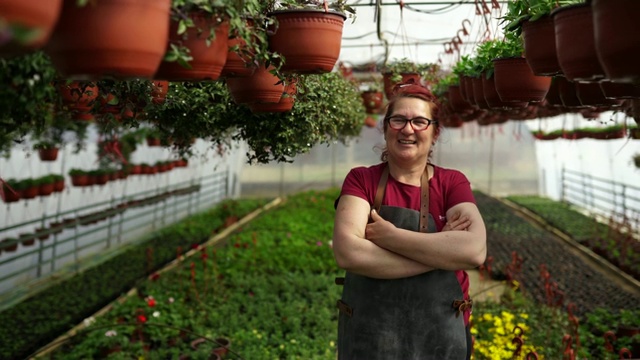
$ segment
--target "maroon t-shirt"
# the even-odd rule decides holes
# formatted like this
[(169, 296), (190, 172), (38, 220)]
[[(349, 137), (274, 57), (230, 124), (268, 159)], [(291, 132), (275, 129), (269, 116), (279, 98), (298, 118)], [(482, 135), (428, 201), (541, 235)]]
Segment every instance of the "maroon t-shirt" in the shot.
[[(458, 171), (434, 166), (434, 175), (429, 181), (429, 211), (435, 221), (437, 232), (441, 231), (446, 223), (446, 211), (459, 203), (470, 202), (475, 204), (475, 200), (468, 180), (465, 175)], [(381, 163), (368, 167), (357, 167), (352, 169), (345, 178), (340, 195), (351, 195), (359, 197), (367, 201), (373, 206), (376, 190), (386, 163)], [(392, 206), (408, 208), (420, 211), (421, 187), (401, 183), (397, 181), (389, 174), (384, 198), (382, 204)], [(469, 299), (469, 283), (468, 274), (462, 269), (455, 272), (465, 298)], [(465, 316), (465, 324), (468, 324), (470, 311), (466, 311)]]

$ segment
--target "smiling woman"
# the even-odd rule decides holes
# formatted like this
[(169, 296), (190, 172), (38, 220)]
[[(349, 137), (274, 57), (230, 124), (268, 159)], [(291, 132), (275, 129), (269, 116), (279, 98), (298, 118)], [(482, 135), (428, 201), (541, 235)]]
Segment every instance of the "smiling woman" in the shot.
[[(346, 277), (339, 283), (345, 286), (339, 302), (338, 353), (340, 359), (366, 358), (371, 359), (411, 358), (430, 359), (469, 359), (471, 352), (471, 336), (469, 332), (469, 318), (472, 302), (468, 295), (469, 279), (465, 271), (483, 264), (486, 254), (486, 230), (466, 177), (458, 171), (439, 167), (429, 162), (432, 148), (441, 131), (438, 121), (432, 119), (437, 117), (438, 105), (432, 93), (425, 87), (414, 83), (397, 85), (382, 125), (386, 145), (379, 165), (353, 168), (346, 176), (336, 206), (333, 242), (334, 255), (339, 267), (346, 270)], [(382, 349), (379, 344), (388, 345)]]

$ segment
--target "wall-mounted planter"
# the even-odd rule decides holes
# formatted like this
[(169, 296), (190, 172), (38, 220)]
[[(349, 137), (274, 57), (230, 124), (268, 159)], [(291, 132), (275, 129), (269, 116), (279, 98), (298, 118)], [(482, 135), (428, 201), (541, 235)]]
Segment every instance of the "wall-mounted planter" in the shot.
[(55, 66), (65, 79), (98, 79), (108, 76), (120, 79), (137, 78), (153, 78), (165, 54), (169, 32), (169, 13), (171, 0), (113, 0), (92, 2), (82, 7), (77, 6), (75, 1), (64, 1), (63, 8), (57, 25), (48, 43), (46, 50)]
[[(177, 62), (162, 62), (154, 78), (171, 81), (192, 81), (217, 80), (220, 76), (227, 59), (228, 47), (229, 21), (220, 22), (214, 17), (208, 17), (201, 14), (193, 13), (189, 15), (194, 23), (195, 27), (191, 27), (182, 35), (177, 35), (178, 23), (172, 20), (169, 32), (168, 50), (171, 44), (180, 44), (188, 48), (193, 59), (189, 62), (190, 68), (184, 67)], [(207, 39), (212, 29), (216, 37), (207, 46)]]
[(285, 57), (285, 61), (280, 70), (286, 72), (293, 72), (303, 74), (332, 72), (340, 53), (343, 28), (346, 17), (343, 13), (331, 11), (304, 9), (306, 10), (280, 10), (268, 14), (275, 19), (277, 23), (269, 35), (269, 48)]

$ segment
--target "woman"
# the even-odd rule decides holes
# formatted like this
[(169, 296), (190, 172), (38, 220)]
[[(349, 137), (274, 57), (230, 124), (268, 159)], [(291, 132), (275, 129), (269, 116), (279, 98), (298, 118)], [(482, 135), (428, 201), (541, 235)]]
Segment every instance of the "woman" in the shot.
[(338, 359), (403, 359), (469, 359), (471, 351), (471, 339), (468, 327), (471, 304), (468, 293), (469, 281), (465, 269), (474, 269), (484, 262), (486, 255), (486, 230), (472, 193), (469, 182), (459, 171), (442, 168), (429, 163), (429, 156), (441, 130), (435, 118), (438, 110), (436, 99), (427, 88), (416, 84), (406, 84), (396, 87), (396, 95), (389, 103), (383, 125), (386, 147), (382, 154), (382, 163), (368, 167), (353, 168), (345, 179), (336, 207), (333, 242), (334, 255), (339, 267), (346, 270), (346, 277), (337, 283), (345, 285), (339, 302)]

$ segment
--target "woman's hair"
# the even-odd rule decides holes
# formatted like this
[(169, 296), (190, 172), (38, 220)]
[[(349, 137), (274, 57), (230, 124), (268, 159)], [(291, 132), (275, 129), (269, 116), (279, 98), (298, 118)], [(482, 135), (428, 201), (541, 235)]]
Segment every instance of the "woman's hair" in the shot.
[[(411, 78), (408, 82), (395, 85), (393, 89), (393, 94), (388, 104), (385, 116), (383, 122), (383, 133), (387, 131), (389, 124), (389, 116), (393, 113), (395, 105), (399, 99), (408, 98), (414, 98), (422, 100), (429, 103), (432, 119), (437, 119), (438, 117), (439, 103), (436, 97), (432, 94), (430, 90), (420, 84), (416, 83)], [(434, 139), (437, 139), (440, 133), (441, 129), (439, 122), (430, 126), (434, 126)], [(388, 151), (385, 146), (380, 157), (382, 161), (387, 161), (388, 155)], [(431, 157), (433, 150), (430, 150), (429, 157)]]

